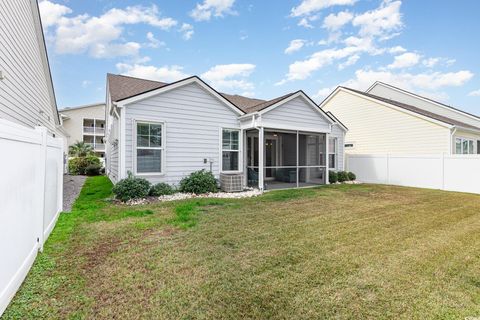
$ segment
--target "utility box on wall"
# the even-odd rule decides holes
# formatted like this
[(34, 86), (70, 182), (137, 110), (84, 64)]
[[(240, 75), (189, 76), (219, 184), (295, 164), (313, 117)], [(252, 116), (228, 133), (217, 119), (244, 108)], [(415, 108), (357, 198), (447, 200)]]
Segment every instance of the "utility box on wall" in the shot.
[(221, 173), (220, 176), (220, 186), (223, 192), (238, 192), (243, 191), (243, 173), (239, 173), (231, 174)]

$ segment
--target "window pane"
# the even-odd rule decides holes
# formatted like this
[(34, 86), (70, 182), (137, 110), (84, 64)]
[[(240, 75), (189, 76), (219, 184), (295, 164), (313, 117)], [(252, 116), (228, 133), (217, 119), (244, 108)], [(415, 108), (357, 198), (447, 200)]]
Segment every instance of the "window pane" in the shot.
[(222, 148), (225, 150), (239, 150), (239, 131), (237, 130), (232, 130), (224, 129), (222, 132)]
[(138, 123), (137, 124), (137, 134), (144, 135), (148, 135), (149, 133), (149, 126), (148, 124)]
[(468, 154), (468, 142), (467, 140), (463, 140), (462, 142), (463, 146), (463, 154)]
[(233, 150), (238, 150), (239, 148), (239, 132), (237, 131), (231, 131), (231, 136), (230, 134), (231, 139), (231, 143), (230, 143), (232, 151)]
[(473, 140), (468, 140), (469, 146), (469, 152), (467, 153), (472, 154), (474, 153), (474, 147)]
[(456, 154), (461, 154), (462, 152), (462, 144), (460, 139), (456, 139)]
[(140, 147), (149, 147), (149, 136), (147, 135), (137, 135), (137, 146)]
[(335, 153), (336, 151), (336, 138), (329, 138), (329, 153)]
[(239, 161), (238, 155), (239, 157), (239, 152), (235, 151), (223, 151), (222, 154), (222, 170), (225, 171), (234, 171), (238, 170), (238, 165)]
[(137, 149), (137, 173), (161, 173), (161, 150)]
[(329, 154), (329, 168), (336, 168), (336, 155), (334, 154)]
[(161, 136), (161, 130), (162, 126), (159, 124), (150, 124), (150, 135), (154, 135)]
[(155, 136), (150, 136), (150, 147), (161, 147), (161, 136), (153, 135)]

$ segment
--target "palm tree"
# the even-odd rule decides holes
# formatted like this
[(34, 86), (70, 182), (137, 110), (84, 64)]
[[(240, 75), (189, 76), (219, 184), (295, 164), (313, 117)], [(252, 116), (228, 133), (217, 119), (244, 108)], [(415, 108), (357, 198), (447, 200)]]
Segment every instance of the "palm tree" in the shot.
[(77, 142), (69, 147), (69, 154), (70, 156), (79, 157), (83, 157), (94, 154), (93, 153), (93, 148), (91, 145), (84, 143), (86, 142), (81, 142), (77, 141)]

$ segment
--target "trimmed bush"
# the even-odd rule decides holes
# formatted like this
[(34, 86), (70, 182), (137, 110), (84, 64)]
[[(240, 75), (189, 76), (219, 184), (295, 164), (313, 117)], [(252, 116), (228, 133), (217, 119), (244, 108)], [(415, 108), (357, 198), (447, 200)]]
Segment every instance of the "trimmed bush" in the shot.
[(121, 180), (113, 187), (112, 192), (115, 194), (116, 198), (124, 202), (133, 199), (145, 198), (149, 193), (151, 185), (149, 181), (145, 179), (141, 178), (135, 177), (129, 172), (127, 178)]
[(88, 156), (84, 157), (76, 157), (69, 159), (68, 164), (69, 174), (76, 175), (85, 175), (87, 167), (95, 165), (100, 167), (101, 169), (101, 163), (99, 158), (95, 156)]
[(338, 182), (338, 176), (337, 172), (333, 171), (329, 171), (329, 182), (330, 184), (334, 184), (334, 183)]
[(217, 184), (216, 180), (214, 176), (210, 171), (201, 170), (192, 173), (188, 176), (182, 179), (180, 183), (180, 191), (185, 193), (189, 193), (200, 194), (211, 192), (218, 192)]
[(85, 170), (85, 174), (88, 176), (95, 176), (99, 175), (101, 170), (101, 166), (100, 165), (92, 164), (88, 166), (87, 166)]
[(348, 172), (348, 179), (351, 181), (355, 181), (356, 179), (356, 175), (352, 172)]
[(349, 180), (348, 177), (348, 176), (347, 172), (343, 171), (339, 171), (337, 174), (338, 178), (338, 182), (342, 183)]
[(175, 189), (170, 185), (166, 183), (159, 183), (152, 186), (149, 193), (150, 196), (156, 196), (156, 197), (164, 195), (170, 195), (175, 193)]

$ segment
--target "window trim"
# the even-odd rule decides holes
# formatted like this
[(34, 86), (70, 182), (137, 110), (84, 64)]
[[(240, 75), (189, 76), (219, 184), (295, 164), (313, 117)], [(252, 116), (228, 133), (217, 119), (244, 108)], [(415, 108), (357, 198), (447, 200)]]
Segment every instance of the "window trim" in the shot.
[[(133, 124), (132, 149), (132, 157), (133, 171), (135, 176), (164, 176), (166, 172), (165, 160), (166, 158), (166, 122), (162, 121), (157, 121), (149, 119), (133, 119)], [(154, 124), (162, 126), (161, 133), (161, 143), (162, 147), (137, 147), (137, 123), (145, 124)], [(137, 172), (137, 152), (138, 148), (148, 150), (161, 150), (161, 172)]]
[[(476, 144), (477, 140), (469, 138), (461, 137), (455, 137), (455, 142), (454, 146), (455, 154), (466, 155), (472, 155), (477, 154), (478, 150), (476, 150)], [(463, 153), (464, 147), (463, 149), (463, 144), (466, 140), (468, 142), (472, 141), (472, 149), (473, 147), (472, 153)], [(461, 152), (459, 153), (457, 153), (457, 141), (460, 141), (461, 148)], [(470, 145), (469, 142), (468, 145)]]
[[(243, 171), (243, 131), (241, 128), (229, 127), (220, 127), (219, 130), (219, 172), (222, 173), (242, 173)], [(239, 146), (238, 150), (223, 149), (223, 130), (227, 130), (238, 131), (239, 135)], [(232, 152), (238, 152), (238, 170), (223, 170), (223, 151)]]
[[(329, 148), (331, 144), (331, 140), (333, 140), (334, 141), (335, 151), (334, 153), (331, 153), (330, 150), (327, 150), (327, 159), (326, 159), (328, 166), (329, 169), (338, 170), (338, 140), (340, 140), (336, 137), (328, 136), (329, 142), (328, 140), (328, 144)], [(331, 154), (335, 155), (334, 164), (334, 165), (332, 168), (330, 165), (329, 158)]]

